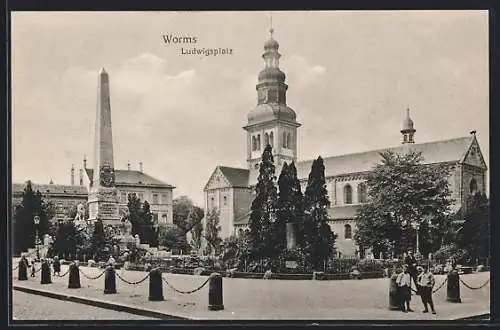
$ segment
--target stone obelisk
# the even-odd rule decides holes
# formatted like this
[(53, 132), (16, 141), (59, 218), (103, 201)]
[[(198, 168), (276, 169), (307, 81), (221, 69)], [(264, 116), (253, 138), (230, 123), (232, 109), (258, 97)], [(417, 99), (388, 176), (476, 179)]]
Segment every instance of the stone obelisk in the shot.
[(105, 225), (116, 225), (120, 224), (117, 190), (115, 184), (115, 177), (113, 153), (111, 114), (110, 98), (109, 79), (108, 73), (102, 67), (99, 72), (98, 84), (97, 107), (95, 129), (95, 149), (94, 164), (92, 184), (90, 188), (88, 203), (89, 211), (89, 220), (94, 221), (98, 218), (102, 220)]

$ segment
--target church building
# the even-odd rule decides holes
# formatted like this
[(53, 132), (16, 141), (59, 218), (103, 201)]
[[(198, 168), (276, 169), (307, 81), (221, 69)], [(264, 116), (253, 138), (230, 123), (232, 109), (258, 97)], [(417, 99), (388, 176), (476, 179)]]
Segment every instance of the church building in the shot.
[[(254, 198), (262, 152), (267, 144), (271, 145), (278, 178), (284, 162), (296, 162), (297, 174), (304, 193), (313, 160), (297, 160), (297, 137), (301, 125), (297, 120), (296, 112), (287, 104), (286, 97), (288, 86), (285, 82), (285, 73), (279, 69), (279, 44), (273, 37), (273, 29), (270, 38), (264, 45), (264, 69), (259, 73), (256, 87), (257, 93), (257, 105), (248, 112), (247, 123), (243, 128), (247, 133), (246, 145), (247, 153), (247, 168), (237, 168), (217, 165), (204, 188), (205, 213), (214, 208), (220, 211), (221, 238), (226, 238), (232, 235), (239, 235), (248, 230), (251, 204)], [(341, 257), (356, 257), (358, 248), (353, 239), (356, 229), (356, 216), (358, 207), (367, 201), (367, 187), (364, 181), (366, 176), (381, 159), (380, 152), (388, 150), (398, 153), (406, 152), (410, 150), (421, 152), (426, 164), (444, 164), (450, 168), (449, 183), (453, 201), (452, 212), (464, 215), (467, 197), (478, 191), (485, 192), (487, 167), (483, 157), (474, 131), (463, 137), (424, 143), (415, 143), (415, 131), (414, 124), (407, 109), (401, 131), (401, 140), (397, 146), (381, 149), (335, 156), (322, 156), (324, 160), (326, 183), (331, 206), (328, 211), (330, 225), (333, 232), (337, 234), (336, 249)]]

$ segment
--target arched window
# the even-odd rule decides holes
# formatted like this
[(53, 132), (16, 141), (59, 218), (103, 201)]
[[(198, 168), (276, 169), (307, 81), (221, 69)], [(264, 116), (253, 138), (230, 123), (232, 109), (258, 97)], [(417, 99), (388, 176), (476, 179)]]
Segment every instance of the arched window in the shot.
[(263, 148), (267, 147), (267, 146), (269, 143), (269, 134), (267, 133), (265, 133), (264, 138), (264, 143), (265, 147)]
[(252, 151), (258, 150), (257, 149), (257, 140), (255, 136), (252, 136)]
[(367, 187), (365, 183), (360, 183), (358, 186), (358, 202), (361, 203), (366, 203), (367, 201)]
[(270, 144), (273, 149), (274, 146), (274, 135), (272, 131), (270, 134)]
[(282, 144), (283, 148), (287, 148), (287, 133), (285, 132), (283, 132), (283, 137)]
[(257, 150), (260, 150), (261, 148), (261, 143), (260, 134), (258, 134), (257, 137)]
[(213, 196), (211, 199), (211, 207), (213, 208), (215, 205), (215, 200)]
[(477, 183), (475, 179), (473, 178), (470, 182), (470, 193), (474, 195), (477, 191), (478, 190), (477, 185)]
[(352, 204), (352, 188), (348, 183), (344, 188), (344, 204)]
[(241, 227), (238, 231), (238, 235), (239, 237), (243, 236), (244, 232), (242, 228)]
[(291, 149), (291, 133), (288, 133), (287, 136), (287, 142), (286, 142), (288, 150), (289, 149)]
[(350, 224), (346, 224), (345, 227), (345, 236), (344, 234), (345, 239), (352, 239), (352, 229)]
[(227, 196), (224, 196), (223, 198), (224, 206), (228, 205), (227, 204)]

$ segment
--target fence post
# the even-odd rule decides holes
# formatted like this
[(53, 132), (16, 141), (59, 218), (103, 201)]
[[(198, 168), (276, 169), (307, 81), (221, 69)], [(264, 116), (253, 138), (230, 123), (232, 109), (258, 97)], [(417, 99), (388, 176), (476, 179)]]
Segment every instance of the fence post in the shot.
[(390, 276), (389, 281), (389, 309), (392, 310), (396, 310), (400, 309), (399, 302), (398, 303), (397, 285), (396, 280), (398, 275), (394, 274)]
[(222, 278), (221, 274), (215, 273), (210, 274), (209, 287), (209, 304), (208, 309), (212, 311), (222, 310), (224, 309), (223, 300), (223, 293)]
[(24, 281), (28, 279), (27, 276), (27, 268), (26, 259), (23, 257), (22, 257), (18, 264), (18, 280), (20, 281)]
[(163, 301), (164, 299), (163, 295), (162, 278), (162, 274), (160, 270), (161, 269), (155, 268), (150, 271), (149, 276), (149, 301)]
[(106, 267), (105, 274), (105, 283), (104, 294), (113, 294), (117, 293), (116, 288), (116, 276), (114, 268), (110, 265)]
[(41, 284), (50, 284), (52, 283), (51, 279), (50, 268), (47, 261), (46, 260), (42, 263), (41, 268)]
[(76, 263), (72, 263), (69, 267), (69, 273), (68, 288), (72, 289), (81, 288), (80, 279), (79, 269), (77, 264)]
[(456, 303), (461, 303), (460, 292), (459, 275), (457, 269), (452, 269), (447, 276), (447, 299), (445, 299), (449, 302)]

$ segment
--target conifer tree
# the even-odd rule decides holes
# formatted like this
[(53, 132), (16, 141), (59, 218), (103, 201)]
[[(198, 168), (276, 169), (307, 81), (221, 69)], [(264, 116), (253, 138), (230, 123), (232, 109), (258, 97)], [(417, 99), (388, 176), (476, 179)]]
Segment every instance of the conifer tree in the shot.
[(335, 236), (332, 232), (328, 223), (328, 218), (327, 209), (330, 205), (327, 192), (324, 171), (325, 170), (322, 157), (318, 157), (313, 163), (309, 176), (304, 198), (305, 209), (304, 218), (304, 240), (305, 252), (313, 269), (318, 270), (322, 268), (324, 263), (333, 255), (334, 251)]
[(273, 231), (274, 223), (276, 219), (277, 203), (277, 189), (275, 185), (276, 178), (275, 175), (275, 169), (271, 146), (268, 143), (262, 155), (262, 160), (259, 167), (259, 172), (258, 181), (255, 189), (256, 195), (251, 207), (250, 224), (249, 222), (250, 232), (250, 241), (253, 259), (258, 259), (270, 257), (274, 254), (273, 243), (274, 245)]
[(286, 228), (287, 224), (292, 222), (298, 247), (302, 245), (303, 228), (302, 224), (303, 220), (303, 197), (294, 162), (289, 165), (286, 162), (284, 165), (278, 181), (279, 190), (277, 219), (275, 227), (276, 241), (276, 246), (282, 251), (286, 246)]
[(91, 250), (92, 254), (95, 255), (96, 260), (102, 261), (107, 257), (103, 253), (105, 249), (107, 243), (106, 241), (106, 237), (102, 220), (98, 219), (94, 224), (94, 227), (92, 235)]

